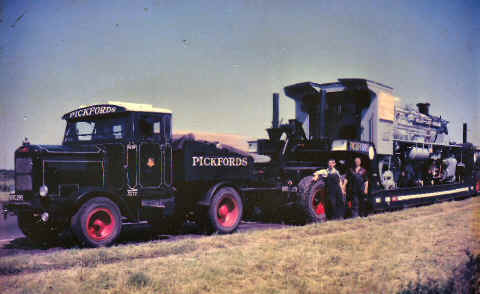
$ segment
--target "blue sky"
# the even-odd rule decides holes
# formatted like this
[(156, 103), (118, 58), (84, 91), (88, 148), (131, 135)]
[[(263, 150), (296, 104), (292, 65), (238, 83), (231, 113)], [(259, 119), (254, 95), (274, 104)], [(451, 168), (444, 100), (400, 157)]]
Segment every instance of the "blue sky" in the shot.
[(241, 134), (251, 137), (262, 137), (271, 120), (271, 92), (281, 91), (281, 117), (285, 120), (294, 116), (294, 104), (282, 94), (283, 86), (302, 81), (329, 82), (346, 76), (371, 79), (394, 87), (394, 93), (408, 103), (431, 102), (431, 113), (441, 115), (451, 121), (450, 132), (457, 140), (461, 140), (461, 122), (466, 121), (470, 127), (470, 138), (480, 145), (479, 131), (474, 132), (474, 125), (480, 126), (480, 20), (480, 1), (205, 1), (86, 1), (26, 1), (0, 0), (0, 132), (2, 136), (0, 148), (0, 168), (13, 168), (13, 152), (25, 136), (37, 144), (59, 144), (65, 127), (60, 115), (81, 105), (112, 100), (123, 100), (170, 108), (174, 113), (174, 129)]

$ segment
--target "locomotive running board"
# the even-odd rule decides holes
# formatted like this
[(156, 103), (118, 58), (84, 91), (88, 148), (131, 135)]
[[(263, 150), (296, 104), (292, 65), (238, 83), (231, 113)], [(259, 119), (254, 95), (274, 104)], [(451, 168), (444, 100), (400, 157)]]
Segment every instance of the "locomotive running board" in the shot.
[[(459, 188), (451, 190), (449, 190), (434, 192), (418, 194), (410, 195), (399, 196), (395, 196), (391, 197), (393, 202), (394, 201), (399, 201), (415, 199), (439, 196), (450, 194), (455, 194), (468, 191), (468, 187), (463, 188)], [(395, 198), (395, 200), (392, 199)]]
[(421, 188), (414, 188), (378, 191), (378, 193), (373, 195), (373, 203), (376, 209), (385, 209), (394, 206), (407, 206), (433, 202), (437, 200), (445, 200), (468, 195), (470, 190), (469, 187), (463, 184), (447, 184), (449, 185), (423, 187)]

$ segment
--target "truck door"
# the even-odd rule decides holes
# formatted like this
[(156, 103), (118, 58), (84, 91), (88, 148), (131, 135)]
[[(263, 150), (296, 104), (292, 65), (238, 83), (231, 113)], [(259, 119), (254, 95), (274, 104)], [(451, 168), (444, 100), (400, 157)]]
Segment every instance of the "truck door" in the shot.
[(136, 136), (142, 141), (139, 145), (139, 154), (138, 158), (139, 166), (139, 182), (140, 186), (149, 190), (154, 190), (155, 186), (164, 190), (170, 189), (163, 189), (172, 185), (172, 148), (170, 143), (171, 133), (171, 115), (162, 113), (139, 113), (136, 117), (136, 129), (135, 127)]
[(140, 182), (143, 187), (149, 187), (172, 186), (172, 148), (170, 144), (146, 143), (142, 143), (140, 149)]
[(142, 187), (160, 187), (163, 183), (162, 177), (164, 173), (163, 168), (162, 159), (162, 149), (160, 144), (156, 143), (142, 143), (140, 146), (140, 154), (139, 158), (140, 172), (140, 183)]

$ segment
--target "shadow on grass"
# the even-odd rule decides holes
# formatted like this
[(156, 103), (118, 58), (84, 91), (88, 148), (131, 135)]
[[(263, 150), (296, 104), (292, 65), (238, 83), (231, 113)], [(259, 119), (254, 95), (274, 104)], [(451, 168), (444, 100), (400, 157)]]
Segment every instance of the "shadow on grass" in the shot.
[[(16, 238), (0, 247), (0, 256), (6, 256), (29, 253), (48, 253), (61, 250), (77, 248), (81, 248), (80, 247), (71, 233), (72, 232), (66, 232), (59, 238), (42, 244), (36, 243), (25, 237)], [(154, 232), (148, 224), (142, 224), (140, 225), (128, 225), (124, 227), (117, 241), (112, 245), (122, 245), (149, 242), (149, 241), (170, 240), (174, 240), (182, 238), (197, 236), (201, 236), (197, 228), (187, 223), (180, 231), (174, 233), (170, 232), (168, 233)]]
[(465, 264), (453, 270), (452, 275), (446, 282), (441, 283), (434, 280), (429, 280), (425, 282), (411, 282), (402, 290), (397, 293), (402, 294), (448, 294), (452, 293), (465, 294), (470, 294), (480, 293), (480, 255), (474, 256), (468, 249), (466, 253), (468, 260)]

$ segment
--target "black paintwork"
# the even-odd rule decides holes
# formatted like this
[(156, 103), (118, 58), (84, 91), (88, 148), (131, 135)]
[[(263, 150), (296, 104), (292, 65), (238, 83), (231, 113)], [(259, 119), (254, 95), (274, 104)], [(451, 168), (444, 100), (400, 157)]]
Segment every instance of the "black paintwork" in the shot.
[[(77, 117), (86, 113), (71, 112), (66, 114), (68, 139), (61, 145), (26, 145), (19, 147), (15, 153), (15, 158), (32, 158), (32, 171), (26, 174), (16, 170), (16, 177), (31, 176), (32, 182), (31, 189), (16, 189), (16, 193), (24, 196), (24, 202), (11, 201), (7, 207), (17, 213), (26, 210), (41, 212), (48, 211), (54, 219), (67, 220), (80, 205), (91, 197), (100, 195), (111, 198), (120, 208), (123, 216), (130, 221), (146, 220), (148, 216), (142, 205), (142, 200), (155, 200), (156, 205), (166, 207), (160, 212), (167, 216), (179, 211), (186, 213), (196, 211), (199, 204), (208, 206), (216, 190), (226, 185), (231, 186), (238, 190), (246, 203), (245, 207), (247, 215), (258, 204), (274, 211), (281, 206), (295, 204), (299, 196), (297, 186), (302, 179), (317, 170), (325, 168), (329, 157), (351, 163), (356, 156), (360, 156), (369, 173), (370, 192), (369, 201), (373, 209), (386, 209), (393, 206), (386, 203), (385, 198), (399, 191), (383, 191), (379, 185), (377, 159), (369, 160), (368, 153), (356, 150), (330, 151), (333, 139), (348, 139), (348, 147), (352, 141), (372, 146), (367, 142), (359, 142), (358, 129), (342, 134), (333, 124), (335, 117), (321, 117), (310, 122), (312, 135), (307, 138), (299, 121), (291, 120), (286, 124), (278, 125), (275, 118), (272, 128), (267, 129), (268, 139), (257, 140), (258, 154), (270, 156), (271, 161), (266, 163), (254, 163), (251, 154), (210, 142), (202, 142), (186, 137), (173, 141), (171, 134), (171, 115), (145, 112), (131, 112), (117, 107), (115, 111), (99, 116), (92, 115), (90, 110), (88, 117)], [(122, 137), (104, 137), (92, 135), (92, 141), (78, 141), (72, 126), (77, 121), (93, 121), (97, 119), (122, 121)], [(304, 100), (311, 113), (318, 111), (311, 82), (287, 86), (284, 91), (291, 97)], [(364, 80), (343, 80), (350, 94), (356, 93), (358, 107), (353, 110), (354, 115), (370, 102)], [(410, 188), (400, 192), (413, 194), (421, 191), (439, 191), (450, 188), (445, 186), (426, 188)], [(48, 197), (41, 198), (38, 191), (42, 185), (47, 185), (49, 192)], [(394, 204), (401, 205), (436, 200), (430, 198)], [(357, 118), (340, 122), (346, 131)], [(345, 100), (346, 96), (328, 96), (332, 102)], [(351, 166), (339, 166), (340, 170)], [(380, 202), (376, 203), (376, 198), (381, 198)]]
[[(23, 195), (24, 202), (11, 201), (7, 207), (18, 213), (27, 210), (39, 213), (49, 212), (54, 222), (56, 218), (63, 221), (71, 216), (80, 205), (91, 197), (104, 196), (111, 198), (120, 208), (124, 217), (131, 221), (145, 220), (151, 213), (152, 209), (141, 206), (143, 199), (164, 208), (154, 214), (173, 215), (175, 207), (194, 207), (197, 202), (208, 201), (215, 190), (206, 193), (216, 182), (237, 186), (247, 181), (252, 173), (252, 158), (247, 154), (231, 148), (218, 146), (214, 143), (185, 140), (182, 145), (176, 144), (174, 153), (171, 135), (171, 115), (166, 113), (130, 112), (118, 107), (115, 112), (96, 116), (68, 118), (79, 113), (75, 111), (63, 116), (67, 120), (66, 135), (62, 145), (37, 145), (25, 144), (16, 150), (15, 158), (33, 159), (31, 172), (23, 173), (20, 167), (16, 173), (17, 177), (28, 177), (32, 179), (32, 186), (22, 185), (28, 189), (16, 189), (16, 195)], [(112, 120), (122, 125), (122, 136), (97, 136), (96, 130), (85, 140), (77, 135), (76, 122), (95, 123), (95, 127), (100, 124), (111, 127)], [(192, 157), (213, 157), (227, 160), (222, 162), (223, 166), (214, 167), (202, 166), (192, 166)], [(39, 190), (42, 185), (48, 186), (48, 197), (40, 197)], [(233, 162), (235, 166), (229, 166), (232, 160), (238, 160)], [(187, 193), (193, 188), (196, 193)]]

